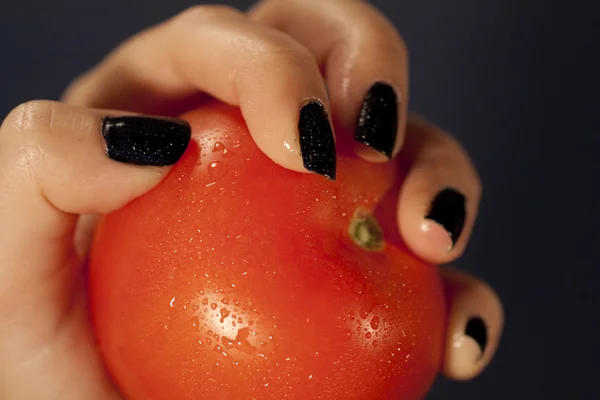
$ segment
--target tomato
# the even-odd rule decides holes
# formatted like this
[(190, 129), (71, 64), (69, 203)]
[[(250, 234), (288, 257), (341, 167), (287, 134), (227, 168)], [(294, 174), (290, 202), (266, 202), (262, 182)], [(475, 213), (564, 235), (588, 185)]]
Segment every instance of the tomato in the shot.
[(397, 163), (378, 164), (365, 162), (340, 149), (336, 182), (317, 175), (294, 172), (274, 164), (254, 143), (238, 110), (218, 103), (206, 105), (184, 116), (193, 126), (193, 140), (182, 159), (155, 189), (101, 220), (90, 257), (90, 296), (93, 325), (107, 368), (125, 397), (132, 400), (225, 399), (377, 400), (422, 398), (433, 382), (440, 365), (444, 342), (446, 309), (441, 281), (436, 267), (421, 262), (405, 249), (398, 236), (395, 213), (401, 170)]

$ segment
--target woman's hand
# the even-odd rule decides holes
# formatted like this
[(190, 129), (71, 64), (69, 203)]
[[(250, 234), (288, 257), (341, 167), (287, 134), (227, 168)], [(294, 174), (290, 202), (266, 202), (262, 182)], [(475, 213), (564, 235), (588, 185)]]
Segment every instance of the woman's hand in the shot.
[[(408, 56), (405, 45), (391, 23), (368, 3), (346, 0), (269, 0), (260, 3), (247, 14), (222, 6), (197, 6), (128, 40), (98, 66), (75, 81), (66, 92), (62, 103), (34, 101), (15, 108), (0, 127), (0, 255), (0, 396), (4, 399), (115, 399), (120, 398), (104, 371), (87, 320), (83, 262), (95, 214), (113, 211), (156, 186), (182, 154), (190, 138), (189, 125), (179, 120), (145, 117), (140, 115), (174, 116), (187, 109), (204, 93), (240, 107), (255, 142), (275, 162), (296, 172), (321, 174), (327, 179), (335, 179), (335, 147), (352, 147), (359, 156), (374, 162), (388, 162), (397, 157), (408, 165), (409, 173), (398, 200), (398, 228), (409, 247), (422, 258), (435, 263), (449, 263), (462, 254), (470, 237), (482, 191), (477, 173), (462, 147), (447, 133), (416, 116), (408, 115)], [(451, 302), (444, 373), (454, 379), (468, 379), (478, 374), (493, 357), (503, 325), (502, 306), (493, 291), (482, 282), (451, 269), (442, 269)], [(341, 132), (355, 132), (353, 137), (334, 136), (334, 126)]]

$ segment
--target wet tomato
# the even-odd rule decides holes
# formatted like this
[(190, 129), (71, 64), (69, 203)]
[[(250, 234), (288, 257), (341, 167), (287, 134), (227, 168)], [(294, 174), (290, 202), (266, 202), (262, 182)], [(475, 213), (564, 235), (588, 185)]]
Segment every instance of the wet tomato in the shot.
[(193, 126), (193, 141), (182, 159), (158, 187), (102, 220), (96, 234), (90, 259), (90, 295), (93, 325), (107, 368), (126, 398), (134, 400), (225, 399), (377, 400), (422, 398), (434, 380), (440, 364), (445, 332), (445, 300), (437, 269), (414, 258), (403, 247), (396, 228), (395, 207), (401, 173), (396, 163), (372, 164), (339, 151), (337, 181), (330, 181), (320, 176), (289, 171), (273, 163), (256, 147), (237, 109), (213, 103), (184, 116)]

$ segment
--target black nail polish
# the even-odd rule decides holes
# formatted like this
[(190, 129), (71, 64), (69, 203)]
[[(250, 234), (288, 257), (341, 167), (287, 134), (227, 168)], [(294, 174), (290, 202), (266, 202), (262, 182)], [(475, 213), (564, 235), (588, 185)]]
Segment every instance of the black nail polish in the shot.
[(465, 329), (465, 334), (473, 338), (478, 344), (481, 350), (482, 355), (484, 353), (487, 343), (487, 328), (484, 321), (479, 317), (472, 317), (468, 322)]
[(453, 189), (447, 188), (440, 192), (433, 201), (429, 212), (426, 218), (435, 221), (444, 227), (450, 235), (453, 245), (457, 242), (464, 226), (464, 222), (466, 217), (465, 196)]
[(333, 180), (336, 178), (336, 150), (334, 137), (332, 128), (329, 122), (327, 114), (322, 104), (316, 101), (312, 101), (301, 108), (298, 124), (301, 150), (304, 166), (307, 170), (317, 173)]
[(365, 96), (358, 120), (355, 135), (355, 139), (361, 143), (365, 144), (391, 158), (392, 157), (398, 133), (398, 97), (395, 90), (390, 85), (380, 82), (374, 84)]
[(126, 116), (124, 117), (107, 117), (102, 122), (102, 132), (106, 146), (106, 153), (109, 158), (117, 161), (136, 165), (159, 166), (166, 166), (175, 164), (181, 157), (185, 151), (191, 139), (191, 127), (186, 121), (168, 118), (156, 118), (141, 116)]

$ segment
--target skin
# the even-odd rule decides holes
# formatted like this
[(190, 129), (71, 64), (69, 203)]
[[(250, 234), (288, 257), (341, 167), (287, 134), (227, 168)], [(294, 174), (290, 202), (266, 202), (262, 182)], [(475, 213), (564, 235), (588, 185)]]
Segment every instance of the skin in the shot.
[[(255, 142), (266, 155), (285, 168), (304, 173), (297, 137), (298, 109), (309, 99), (320, 99), (336, 125), (351, 133), (366, 87), (381, 79), (393, 85), (402, 99), (402, 111), (406, 111), (408, 96), (408, 56), (401, 38), (387, 19), (371, 6), (359, 1), (339, 0), (261, 1), (247, 14), (222, 6), (197, 6), (129, 39), (92, 70), (74, 81), (60, 102), (34, 101), (15, 107), (0, 126), (0, 341), (0, 399), (119, 399), (96, 351), (87, 316), (83, 272), (84, 260), (96, 215), (116, 210), (156, 186), (169, 171), (169, 167), (143, 167), (114, 162), (106, 157), (99, 127), (103, 116), (120, 116), (131, 112), (174, 116), (184, 111), (189, 103), (207, 94), (240, 108)], [(396, 153), (406, 161), (409, 171), (398, 200), (397, 215), (401, 237), (416, 255), (431, 263), (450, 263), (464, 252), (475, 220), (481, 193), (480, 179), (465, 151), (449, 134), (420, 118), (400, 111)], [(442, 268), (450, 301), (448, 344), (441, 373), (453, 379), (470, 379), (483, 371), (495, 352), (503, 326), (503, 309), (494, 291), (482, 281), (451, 269)], [(467, 198), (467, 217), (463, 234), (453, 248), (444, 228), (425, 218), (430, 202), (443, 187), (457, 187)], [(488, 328), (488, 344), (482, 356), (475, 341), (463, 332), (470, 316), (481, 316)], [(379, 154), (347, 137), (335, 136), (338, 146), (353, 146), (357, 155), (373, 162), (386, 162)], [(310, 27), (299, 21), (312, 20)]]

